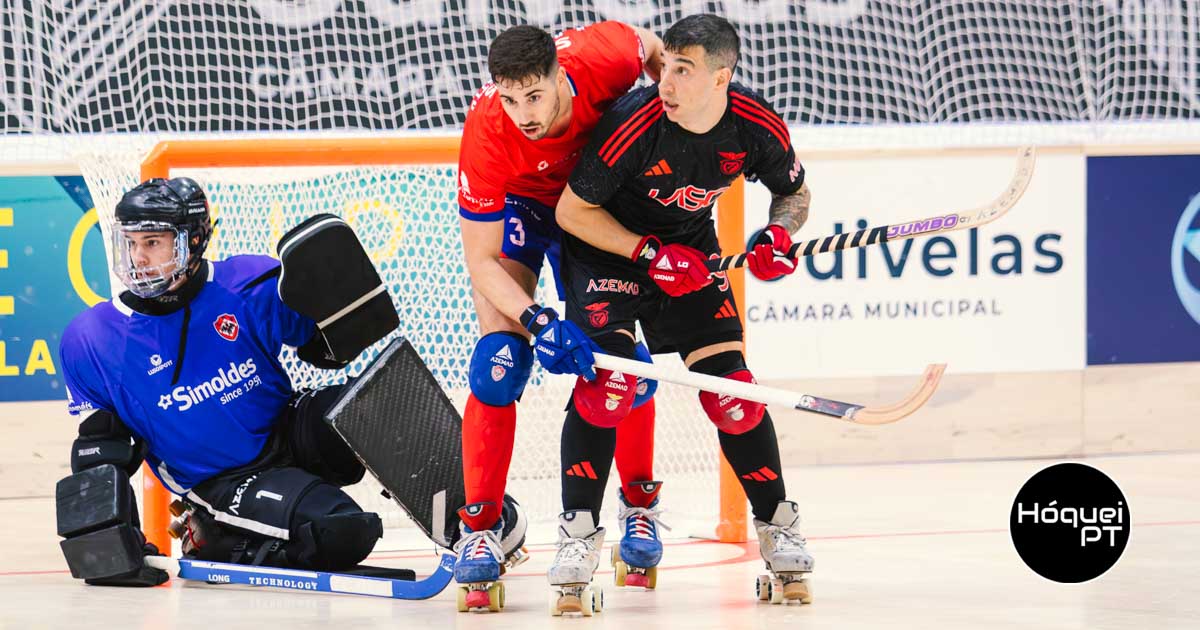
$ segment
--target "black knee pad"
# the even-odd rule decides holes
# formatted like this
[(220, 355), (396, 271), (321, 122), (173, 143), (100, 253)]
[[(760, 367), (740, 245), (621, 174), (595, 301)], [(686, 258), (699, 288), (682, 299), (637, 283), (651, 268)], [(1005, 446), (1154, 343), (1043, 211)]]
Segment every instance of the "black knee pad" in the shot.
[(325, 571), (337, 571), (349, 569), (360, 563), (367, 557), (383, 534), (381, 519), (376, 513), (356, 512), (323, 515), (293, 530), (293, 537), (288, 546), (288, 556), (299, 566)]
[(382, 537), (382, 523), (377, 514), (364, 512), (357, 503), (340, 489), (329, 484), (318, 484), (305, 493), (294, 511), (290, 528), (291, 536), (288, 547), (288, 556), (294, 566), (326, 571), (337, 571), (352, 567), (360, 562), (370, 553), (378, 539)]

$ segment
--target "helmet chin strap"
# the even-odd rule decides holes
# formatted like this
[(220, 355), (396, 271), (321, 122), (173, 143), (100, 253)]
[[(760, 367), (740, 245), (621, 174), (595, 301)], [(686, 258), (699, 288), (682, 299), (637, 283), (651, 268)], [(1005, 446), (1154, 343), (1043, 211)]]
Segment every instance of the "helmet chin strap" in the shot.
[(209, 267), (205, 261), (201, 260), (191, 267), (182, 284), (155, 297), (140, 297), (130, 291), (125, 291), (119, 296), (122, 302), (134, 311), (150, 315), (162, 315), (169, 314), (184, 308), (199, 292), (207, 282)]

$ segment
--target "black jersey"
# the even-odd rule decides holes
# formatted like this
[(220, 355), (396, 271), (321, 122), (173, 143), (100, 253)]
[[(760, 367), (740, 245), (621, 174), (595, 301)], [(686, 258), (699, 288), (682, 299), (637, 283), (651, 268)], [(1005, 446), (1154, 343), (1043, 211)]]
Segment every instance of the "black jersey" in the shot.
[(613, 104), (600, 121), (569, 181), (572, 191), (587, 202), (604, 207), (622, 225), (634, 233), (656, 235), (665, 243), (694, 241), (698, 232), (712, 230), (711, 212), (718, 198), (740, 174), (763, 183), (773, 193), (783, 195), (794, 193), (804, 182), (804, 170), (792, 148), (787, 127), (777, 113), (755, 92), (734, 82), (730, 87), (727, 109), (717, 125), (704, 134), (695, 134), (670, 121), (665, 115), (656, 85), (631, 91)]

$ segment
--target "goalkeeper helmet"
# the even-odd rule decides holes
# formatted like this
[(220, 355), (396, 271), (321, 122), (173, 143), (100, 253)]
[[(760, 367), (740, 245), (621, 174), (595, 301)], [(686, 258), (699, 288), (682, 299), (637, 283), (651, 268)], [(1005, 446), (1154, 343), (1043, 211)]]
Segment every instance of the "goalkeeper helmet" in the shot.
[(142, 298), (155, 298), (165, 293), (180, 279), (190, 276), (199, 265), (213, 231), (206, 194), (194, 180), (184, 177), (168, 179), (156, 178), (145, 181), (123, 195), (115, 210), (115, 221), (112, 231), (113, 270), (116, 275), (131, 292)]

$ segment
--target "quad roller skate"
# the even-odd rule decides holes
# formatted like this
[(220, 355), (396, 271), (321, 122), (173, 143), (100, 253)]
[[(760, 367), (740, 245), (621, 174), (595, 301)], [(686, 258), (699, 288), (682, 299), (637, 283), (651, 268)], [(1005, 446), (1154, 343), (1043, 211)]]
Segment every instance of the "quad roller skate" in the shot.
[[(505, 558), (500, 542), (503, 530), (503, 519), (497, 520), (492, 528), (473, 531), (466, 523), (465, 517), (460, 525), (462, 533), (453, 550), (458, 554), (453, 571), (455, 580), (459, 585), (457, 591), (457, 608), (458, 612), (477, 611), (499, 612), (504, 606), (504, 585), (499, 580), (505, 569)], [(472, 504), (460, 509), (460, 518), (466, 514), (477, 514), (486, 504)]]
[[(625, 532), (621, 541), (612, 547), (610, 561), (615, 570), (615, 585), (620, 586), (634, 586), (655, 589), (657, 581), (657, 567), (662, 558), (663, 546), (657, 528), (671, 529), (659, 520), (659, 514), (657, 493), (661, 482), (642, 482), (629, 485), (619, 491), (620, 511), (618, 517)], [(627, 497), (633, 497), (633, 505)]]
[(560, 516), (558, 548), (554, 561), (548, 571), (548, 578), (552, 588), (548, 606), (552, 616), (560, 616), (566, 613), (577, 613), (589, 617), (602, 611), (604, 599), (602, 588), (591, 585), (593, 574), (599, 562), (606, 529), (597, 527), (590, 509), (563, 512)]
[(814, 560), (807, 550), (805, 538), (799, 534), (796, 526), (799, 520), (796, 503), (788, 501), (780, 501), (770, 522), (765, 522), (755, 519), (754, 523), (759, 540), (760, 551), (769, 574), (758, 576), (756, 584), (756, 592), (759, 600), (777, 604), (789, 603), (810, 604), (814, 600), (808, 575), (814, 567)]

